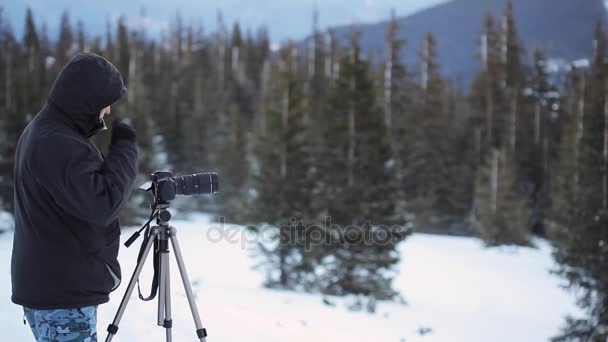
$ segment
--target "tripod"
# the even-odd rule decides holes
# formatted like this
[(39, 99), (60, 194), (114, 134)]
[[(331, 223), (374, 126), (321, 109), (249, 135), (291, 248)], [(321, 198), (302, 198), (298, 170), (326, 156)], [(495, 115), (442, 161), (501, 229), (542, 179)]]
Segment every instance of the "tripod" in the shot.
[[(153, 245), (157, 247), (154, 252), (158, 256), (155, 273), (155, 280), (153, 284), (153, 294), (147, 299), (153, 299), (157, 283), (158, 287), (158, 317), (157, 324), (166, 329), (166, 342), (172, 342), (172, 334), (171, 298), (170, 287), (169, 256), (169, 239), (173, 249), (196, 328), (196, 333), (200, 342), (205, 342), (207, 334), (201, 322), (179, 246), (176, 235), (176, 229), (168, 224), (172, 214), (168, 211), (169, 203), (160, 203), (153, 206), (150, 220), (124, 244), (128, 247), (138, 238), (140, 231), (147, 227), (146, 238), (142, 244), (137, 264), (113, 321), (107, 328), (108, 334), (105, 341), (110, 342), (116, 334), (121, 320), (150, 250)], [(156, 217), (157, 225), (150, 228), (149, 224)]]

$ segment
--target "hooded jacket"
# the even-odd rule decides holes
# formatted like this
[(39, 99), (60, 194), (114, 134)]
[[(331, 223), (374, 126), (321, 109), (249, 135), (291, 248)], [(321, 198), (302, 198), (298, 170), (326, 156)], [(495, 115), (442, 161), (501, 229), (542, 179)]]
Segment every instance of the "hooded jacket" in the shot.
[(34, 309), (49, 309), (72, 308), (102, 304), (109, 300), (109, 293), (119, 286), (121, 273), (117, 258), (119, 246), (120, 227), (118, 217), (136, 177), (137, 148), (134, 142), (125, 139), (113, 141), (106, 159), (88, 138), (106, 127), (99, 115), (101, 110), (121, 98), (126, 91), (120, 72), (108, 61), (96, 54), (79, 54), (66, 65), (53, 84), (46, 104), (23, 131), (16, 148), (14, 202), (15, 229), (11, 262), (12, 302)]

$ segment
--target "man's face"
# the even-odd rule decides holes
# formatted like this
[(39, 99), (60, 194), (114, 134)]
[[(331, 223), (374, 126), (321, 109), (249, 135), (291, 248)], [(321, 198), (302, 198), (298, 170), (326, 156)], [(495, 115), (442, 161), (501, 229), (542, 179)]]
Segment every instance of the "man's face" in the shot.
[(110, 112), (110, 106), (106, 106), (108, 107), (103, 108), (100, 113), (100, 119), (103, 119), (105, 115), (106, 115), (110, 114), (111, 110)]

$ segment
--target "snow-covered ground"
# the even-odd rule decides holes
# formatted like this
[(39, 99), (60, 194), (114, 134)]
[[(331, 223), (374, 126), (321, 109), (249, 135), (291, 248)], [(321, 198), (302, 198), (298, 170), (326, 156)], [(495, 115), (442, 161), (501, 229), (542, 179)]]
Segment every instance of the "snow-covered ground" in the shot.
[(12, 230), (14, 225), (14, 219), (12, 214), (8, 212), (1, 210), (0, 211), (0, 232)]
[[(567, 313), (577, 313), (573, 298), (558, 287), (561, 280), (547, 272), (554, 266), (548, 245), (540, 240), (540, 249), (515, 248), (507, 249), (484, 249), (476, 239), (433, 236), (419, 234), (411, 237), (401, 245), (402, 261), (400, 275), (394, 284), (402, 293), (409, 304), (379, 303), (376, 314), (348, 311), (347, 306), (353, 299), (329, 298), (336, 306), (324, 305), (319, 296), (264, 289), (260, 287), (262, 276), (250, 267), (256, 264), (238, 227), (219, 240), (219, 224), (211, 223), (208, 215), (196, 214), (187, 221), (173, 221), (197, 299), (202, 320), (209, 334), (208, 341), (343, 341), (398, 342), (429, 341), (453, 342), (545, 341), (557, 333)], [(1, 234), (0, 241), (0, 319), (4, 324), (1, 341), (32, 341), (29, 328), (22, 323), (22, 309), (10, 302), (10, 262), (12, 234)], [(135, 293), (128, 306), (114, 341), (165, 341), (164, 330), (156, 325), (157, 301), (141, 302)], [(174, 260), (172, 260), (172, 302), (174, 325), (174, 341), (196, 341), (193, 323)], [(100, 340), (105, 339), (105, 329), (112, 320), (124, 292), (134, 266), (139, 242), (128, 249), (122, 247), (119, 258), (123, 269), (123, 281), (119, 289), (111, 294), (111, 303), (100, 306), (98, 321)], [(147, 295), (151, 270), (149, 257), (143, 277), (142, 290)], [(122, 235), (123, 241), (131, 235), (132, 230), (125, 230)], [(420, 329), (432, 329), (428, 334), (420, 335)]]

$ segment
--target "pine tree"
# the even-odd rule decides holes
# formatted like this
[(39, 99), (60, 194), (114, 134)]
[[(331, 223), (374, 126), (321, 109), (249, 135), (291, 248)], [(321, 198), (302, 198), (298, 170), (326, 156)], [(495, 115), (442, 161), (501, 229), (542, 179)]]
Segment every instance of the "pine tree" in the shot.
[(56, 50), (55, 55), (56, 59), (55, 68), (57, 73), (67, 64), (74, 52), (72, 49), (74, 43), (73, 32), (71, 25), (70, 18), (68, 12), (64, 11), (61, 17), (59, 38), (56, 46)]
[(22, 44), (18, 42), (9, 26), (4, 26), (2, 34), (3, 50), (3, 55), (4, 93), (3, 119), (0, 123), (0, 151), (4, 157), (0, 159), (0, 174), (2, 178), (0, 186), (0, 198), (8, 210), (12, 209), (13, 203), (14, 165), (14, 155), (19, 137), (23, 129), (39, 109), (43, 102), (41, 98), (42, 91), (41, 84), (43, 69), (42, 65), (43, 61), (40, 42), (31, 11), (29, 8), (26, 13), (24, 34)]
[[(400, 27), (393, 9), (386, 38), (387, 50), (387, 56), (384, 66), (384, 71), (382, 78), (384, 86), (383, 91), (385, 123), (387, 130), (395, 164), (395, 170), (400, 192), (410, 188), (416, 181), (404, 175), (404, 165), (410, 157), (411, 147), (415, 144), (413, 119), (415, 119), (413, 113), (415, 84), (409, 71), (402, 61), (402, 51), (407, 42), (399, 36)], [(399, 211), (405, 211), (405, 193), (400, 193), (399, 198)]]
[(88, 48), (86, 44), (86, 35), (84, 29), (84, 24), (80, 19), (77, 23), (76, 35), (76, 39), (79, 53), (80, 52), (88, 52)]
[[(495, 21), (489, 13), (484, 20), (484, 27), (481, 37), (481, 70), (473, 82), (470, 98), (474, 109), (477, 113), (477, 128), (475, 134), (478, 138), (477, 149), (482, 167), (477, 174), (473, 209), (477, 216), (480, 232), (484, 240), (491, 245), (498, 245), (502, 243), (499, 239), (505, 237), (505, 244), (528, 244), (528, 237), (522, 236), (530, 230), (528, 220), (519, 216), (529, 211), (522, 210), (520, 205), (530, 203), (521, 189), (525, 187), (519, 177), (517, 163), (520, 153), (517, 141), (521, 118), (519, 114), (522, 101), (521, 95), (524, 84), (524, 71), (522, 63), (522, 49), (518, 39), (513, 14), (512, 4), (508, 0), (502, 22), (501, 28), (496, 28)], [(515, 228), (510, 220), (524, 225)]]
[(129, 75), (130, 49), (129, 34), (126, 19), (125, 17), (120, 17), (117, 24), (116, 43), (116, 52), (114, 63), (118, 69), (122, 74), (128, 87), (129, 84)]
[(579, 162), (580, 150), (580, 140), (584, 126), (583, 122), (586, 110), (585, 105), (585, 96), (587, 85), (587, 75), (585, 71), (575, 69), (570, 72), (565, 86), (566, 96), (570, 104), (567, 109), (567, 117), (564, 121), (561, 127), (561, 139), (559, 147), (559, 158), (556, 169), (557, 169), (552, 178), (551, 196), (552, 200), (551, 205), (551, 219), (560, 225), (566, 224), (570, 218), (574, 215), (576, 201), (579, 191), (578, 187), (580, 176), (580, 167)]
[(493, 151), (486, 165), (481, 169), (476, 186), (477, 212), (480, 236), (488, 246), (493, 246), (505, 244), (529, 245), (530, 231), (528, 221), (528, 212), (526, 200), (515, 188), (516, 180), (516, 173), (513, 167), (513, 161), (509, 159), (508, 155), (504, 149)]
[(130, 81), (127, 96), (126, 107), (124, 115), (131, 118), (133, 126), (138, 132), (138, 147), (140, 148), (139, 173), (146, 176), (153, 172), (152, 166), (154, 156), (150, 154), (154, 151), (153, 144), (154, 128), (155, 124), (152, 119), (149, 113), (154, 105), (154, 99), (152, 96), (149, 85), (146, 81), (149, 77), (147, 68), (148, 56), (150, 52), (149, 48), (143, 39), (144, 33), (143, 28), (140, 32), (134, 32), (131, 36), (130, 50), (129, 72), (128, 77)]
[(184, 35), (186, 31), (180, 14), (176, 13), (171, 25), (171, 30), (165, 42), (160, 45), (164, 46), (160, 68), (162, 76), (160, 80), (164, 85), (164, 91), (168, 94), (168, 100), (164, 109), (166, 114), (159, 116), (158, 120), (166, 123), (163, 132), (167, 146), (169, 163), (176, 174), (190, 174), (198, 171), (193, 169), (192, 161), (189, 155), (190, 147), (190, 138), (194, 133), (190, 125), (190, 119), (193, 108), (193, 101), (194, 75), (191, 61), (185, 55), (188, 48)]
[(218, 138), (219, 152), (214, 161), (223, 177), (225, 185), (221, 194), (217, 196), (220, 207), (220, 214), (233, 222), (242, 222), (246, 214), (246, 207), (247, 199), (243, 194), (248, 178), (249, 171), (247, 159), (248, 145), (250, 140), (248, 128), (251, 124), (255, 111), (253, 105), (255, 96), (253, 90), (253, 86), (246, 77), (242, 55), (243, 47), (242, 33), (239, 26), (236, 22), (232, 31), (232, 35), (225, 59), (226, 69), (222, 77), (225, 87), (220, 94), (224, 97), (224, 101), (220, 102), (220, 116), (218, 124), (221, 128), (217, 134)]
[(571, 168), (561, 170), (561, 174), (574, 173), (574, 183), (562, 194), (561, 204), (568, 200), (563, 195), (571, 195), (567, 214), (561, 214), (559, 228), (554, 232), (556, 244), (554, 256), (560, 266), (556, 272), (565, 278), (569, 289), (576, 290), (579, 295), (578, 304), (586, 311), (588, 318), (568, 318), (560, 336), (556, 337), (554, 341), (601, 341), (608, 338), (608, 271), (608, 243), (608, 232), (605, 228), (608, 224), (608, 209), (604, 200), (603, 181), (607, 138), (605, 129), (608, 125), (608, 109), (606, 105), (608, 74), (608, 64), (606, 58), (606, 37), (602, 27), (598, 23), (594, 39), (594, 55), (588, 81), (580, 81), (581, 87), (576, 97), (585, 96), (579, 106), (580, 111), (572, 122), (569, 138), (574, 140), (573, 150), (562, 156), (562, 166)]
[(105, 42), (104, 55), (108, 60), (112, 61), (116, 60), (116, 54), (113, 36), (112, 33), (112, 26), (110, 21), (108, 20), (106, 24)]
[(53, 57), (53, 47), (49, 37), (47, 25), (43, 24), (41, 28), (39, 36), (40, 44), (40, 61), (39, 59), (40, 80), (41, 97), (39, 100), (42, 105), (45, 101), (47, 96), (47, 91), (51, 86), (55, 78), (55, 76), (53, 72), (56, 61)]
[(471, 209), (474, 199), (475, 177), (479, 162), (479, 136), (475, 134), (476, 130), (475, 114), (471, 109), (462, 89), (451, 87), (447, 89), (447, 122), (448, 132), (445, 138), (449, 143), (446, 159), (449, 166), (449, 178), (453, 180), (447, 194), (449, 199), (447, 209), (443, 214), (445, 224), (439, 226), (439, 233), (453, 234), (474, 235), (475, 233), (470, 223)]
[[(132, 125), (137, 131), (137, 143), (139, 150), (138, 173), (139, 171), (138, 181), (142, 183), (148, 179), (150, 174), (163, 167), (155, 167), (156, 161), (156, 154), (160, 152), (158, 146), (154, 146), (155, 129), (156, 125), (150, 113), (155, 104), (156, 100), (153, 95), (150, 85), (154, 83), (149, 74), (150, 54), (153, 54), (145, 40), (145, 31), (142, 27), (140, 30), (131, 32), (129, 40), (129, 65), (127, 77), (129, 81), (126, 99), (121, 102), (118, 108), (120, 116), (129, 118)], [(133, 192), (125, 208), (121, 213), (122, 221), (135, 224), (139, 218), (145, 217), (148, 213), (148, 205), (144, 194), (140, 192)]]
[(496, 136), (498, 132), (497, 125), (496, 112), (497, 94), (500, 90), (500, 80), (499, 76), (502, 74), (500, 65), (500, 35), (495, 23), (495, 20), (491, 14), (487, 14), (484, 19), (484, 26), (480, 38), (480, 72), (475, 77), (472, 83), (472, 88), (470, 94), (470, 99), (473, 109), (477, 112), (476, 129), (475, 135), (479, 137), (478, 140), (479, 162), (483, 161), (493, 146), (497, 146)]
[[(336, 237), (326, 247), (320, 262), (329, 271), (319, 281), (325, 293), (338, 294), (360, 294), (381, 299), (393, 298), (396, 294), (390, 285), (391, 278), (383, 275), (399, 260), (393, 249), (406, 237), (407, 231), (403, 226), (403, 218), (395, 214), (394, 202), (398, 192), (393, 168), (388, 165), (392, 157), (382, 109), (375, 99), (376, 90), (371, 75), (369, 62), (362, 59), (357, 33), (352, 33), (349, 54), (341, 58), (337, 78), (329, 93), (326, 116), (326, 126), (319, 168), (320, 205), (326, 209), (326, 215), (331, 220), (332, 226), (326, 227), (328, 236)], [(390, 241), (382, 245), (364, 238), (374, 236), (381, 229), (382, 224)]]
[(26, 86), (20, 76), (21, 65), (23, 63), (21, 46), (15, 37), (12, 28), (8, 23), (3, 21), (0, 26), (1, 32), (2, 53), (0, 57), (2, 71), (2, 92), (1, 96), (2, 100), (2, 110), (3, 114), (0, 119), (0, 207), (5, 210), (12, 211), (13, 205), (13, 174), (14, 170), (13, 157), (19, 133), (25, 124), (24, 112), (20, 110), (22, 102), (20, 95)]
[(322, 120), (324, 105), (330, 80), (325, 70), (325, 66), (327, 57), (330, 52), (324, 41), (322, 32), (319, 27), (319, 9), (315, 7), (313, 14), (313, 19), (312, 32), (308, 41), (306, 63), (306, 76), (307, 82), (306, 95), (308, 106), (306, 114), (305, 112), (304, 122), (309, 132), (311, 139), (318, 142), (321, 138), (319, 133), (322, 132), (323, 120)]
[(529, 73), (527, 84), (528, 97), (521, 100), (523, 112), (527, 114), (523, 116), (519, 120), (519, 129), (517, 133), (518, 146), (516, 155), (519, 183), (529, 190), (529, 197), (531, 208), (531, 223), (535, 228), (535, 233), (542, 235), (546, 209), (550, 198), (548, 194), (549, 190), (550, 166), (554, 161), (559, 138), (556, 120), (559, 116), (558, 110), (561, 106), (561, 101), (558, 90), (550, 81), (544, 54), (541, 50), (535, 50), (533, 57), (533, 64)]
[(276, 277), (271, 276), (266, 281), (267, 286), (295, 289), (302, 288), (309, 290), (314, 289), (314, 259), (312, 247), (306, 244), (303, 235), (307, 233), (304, 227), (309, 227), (312, 222), (310, 205), (312, 200), (313, 180), (311, 173), (311, 145), (304, 124), (304, 115), (306, 108), (303, 80), (297, 69), (298, 63), (294, 55), (295, 45), (289, 45), (281, 50), (278, 74), (274, 89), (275, 99), (269, 106), (267, 131), (258, 137), (255, 152), (258, 171), (254, 178), (254, 187), (258, 196), (254, 199), (252, 215), (254, 220), (276, 229), (278, 243), (273, 249), (261, 248), (272, 269), (278, 270)]
[(448, 98), (447, 84), (440, 76), (440, 67), (437, 61), (437, 50), (435, 38), (429, 33), (425, 37), (421, 51), (421, 82), (420, 93), (415, 105), (417, 111), (411, 123), (416, 129), (409, 132), (412, 144), (408, 159), (404, 161), (405, 179), (413, 184), (407, 188), (410, 208), (418, 215), (416, 225), (422, 227), (439, 223), (440, 219), (454, 215), (456, 210), (452, 190), (452, 174), (455, 162), (452, 158), (452, 140), (454, 136), (451, 131), (447, 102)]
[(504, 80), (506, 88), (515, 90), (522, 88), (524, 81), (524, 72), (522, 58), (524, 52), (518, 36), (514, 14), (512, 0), (507, 0), (502, 21), (501, 40), (501, 47), (502, 61), (504, 65)]
[(41, 48), (41, 44), (32, 14), (32, 10), (28, 8), (26, 15), (25, 33), (23, 41), (24, 51), (26, 62), (21, 79), (26, 83), (22, 89), (24, 93), (22, 94), (23, 104), (23, 109), (30, 120), (40, 108), (44, 102), (42, 101), (44, 89), (42, 89), (42, 78), (44, 74), (44, 63)]
[(208, 118), (210, 117), (209, 102), (213, 101), (205, 86), (212, 83), (211, 74), (213, 67), (211, 59), (211, 52), (206, 41), (201, 26), (193, 35), (192, 58), (191, 66), (188, 72), (191, 76), (193, 85), (192, 92), (192, 112), (189, 124), (189, 129), (192, 133), (189, 138), (190, 154), (193, 164), (191, 169), (209, 170), (213, 170), (209, 156), (213, 149), (210, 145), (210, 132), (214, 128), (210, 126)]

